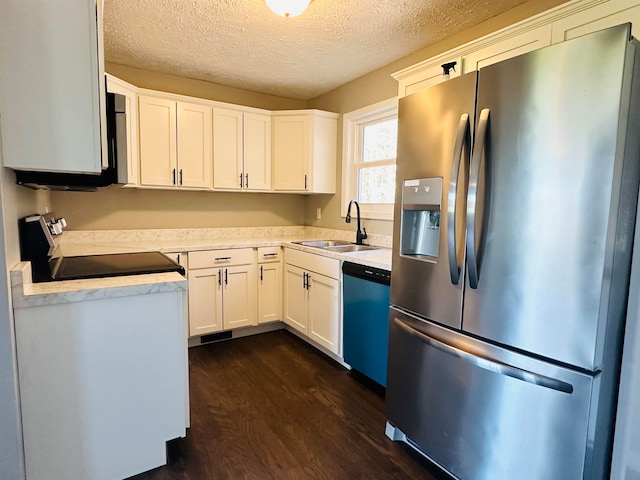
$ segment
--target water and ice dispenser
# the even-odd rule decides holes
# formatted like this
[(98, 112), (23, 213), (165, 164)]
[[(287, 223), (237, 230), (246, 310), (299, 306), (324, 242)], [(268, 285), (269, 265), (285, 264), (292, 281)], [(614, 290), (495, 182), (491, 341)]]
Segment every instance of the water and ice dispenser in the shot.
[(402, 202), (402, 211), (400, 241), (400, 255), (409, 256), (428, 261), (436, 261), (439, 254), (440, 227), (443, 178), (406, 179), (403, 183)]

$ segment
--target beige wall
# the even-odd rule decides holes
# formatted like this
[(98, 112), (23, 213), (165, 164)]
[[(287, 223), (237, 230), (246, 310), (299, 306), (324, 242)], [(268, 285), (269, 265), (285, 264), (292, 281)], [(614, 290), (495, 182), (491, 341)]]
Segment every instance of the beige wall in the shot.
[[(446, 40), (420, 50), (344, 85), (326, 94), (309, 101), (309, 107), (332, 111), (343, 114), (375, 103), (396, 96), (398, 92), (397, 82), (390, 76), (393, 73), (508, 26), (566, 2), (566, 0), (531, 0), (501, 15), (495, 17), (473, 28), (464, 31)], [(309, 197), (306, 216), (309, 225), (329, 228), (354, 229), (347, 226), (340, 214), (341, 199), (340, 194), (330, 197)], [(392, 235), (392, 221), (374, 221), (366, 220), (364, 224), (369, 232)], [(340, 117), (338, 127), (338, 151), (337, 174), (338, 189), (340, 190), (342, 178), (342, 117)], [(318, 207), (323, 208), (322, 220), (316, 220), (315, 214)]]
[(213, 83), (161, 73), (149, 71), (122, 65), (110, 63), (105, 63), (105, 70), (109, 73), (138, 87), (185, 95), (258, 108), (273, 110), (302, 109), (307, 107), (307, 101), (291, 99)]
[(12, 170), (6, 168), (2, 168), (0, 174), (2, 176), (1, 181), (2, 203), (6, 256), (7, 265), (10, 269), (20, 261), (19, 237), (18, 232), (18, 219), (22, 217), (36, 213), (44, 213), (51, 208), (50, 192), (41, 190), (35, 190), (15, 184), (15, 175)]
[(66, 217), (70, 229), (76, 230), (176, 228), (198, 228), (287, 225), (302, 225), (305, 221), (304, 217), (306, 202), (305, 196), (298, 195), (259, 193), (233, 193), (157, 190), (131, 189), (113, 187), (99, 192), (52, 192), (51, 196), (56, 213)]

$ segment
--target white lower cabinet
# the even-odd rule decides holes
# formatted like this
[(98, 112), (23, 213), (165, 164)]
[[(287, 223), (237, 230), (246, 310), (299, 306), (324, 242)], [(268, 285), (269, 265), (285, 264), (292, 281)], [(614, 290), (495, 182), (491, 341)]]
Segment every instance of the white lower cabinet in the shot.
[(340, 352), (341, 327), (340, 316), (340, 281), (336, 279), (313, 273), (310, 273), (308, 280), (309, 329), (308, 334), (310, 338), (322, 345), (334, 353), (339, 354)]
[(258, 249), (258, 324), (267, 323), (282, 320), (282, 272), (281, 247), (262, 247)]
[(301, 268), (285, 263), (284, 274), (284, 322), (304, 334), (308, 333), (308, 320), (309, 314), (308, 299), (309, 293), (306, 287), (306, 277), (307, 273)]
[(341, 356), (341, 333), (342, 329), (341, 304), (340, 262), (334, 259), (290, 249), (285, 249), (284, 286), (284, 322), (310, 339), (336, 355)]
[[(165, 441), (185, 436), (189, 416), (187, 343), (183, 335), (186, 319), (183, 307), (185, 291), (179, 290), (114, 298), (88, 299), (77, 302), (15, 308), (16, 348), (18, 358), (26, 473), (28, 480), (111, 479), (127, 478), (167, 463)], [(10, 478), (3, 475), (0, 466), (0, 478)]]
[(197, 336), (257, 324), (256, 306), (257, 300), (256, 262), (254, 250), (250, 248), (193, 252), (189, 254), (189, 336)]

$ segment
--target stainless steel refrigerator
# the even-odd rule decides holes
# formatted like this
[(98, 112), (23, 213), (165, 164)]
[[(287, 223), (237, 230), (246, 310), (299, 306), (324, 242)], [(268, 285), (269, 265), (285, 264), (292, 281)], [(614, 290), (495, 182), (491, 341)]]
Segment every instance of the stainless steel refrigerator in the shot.
[(463, 479), (606, 479), (609, 463), (640, 174), (640, 56), (627, 24), (519, 56), (400, 99), (387, 391), (387, 435), (411, 444), (454, 476)]

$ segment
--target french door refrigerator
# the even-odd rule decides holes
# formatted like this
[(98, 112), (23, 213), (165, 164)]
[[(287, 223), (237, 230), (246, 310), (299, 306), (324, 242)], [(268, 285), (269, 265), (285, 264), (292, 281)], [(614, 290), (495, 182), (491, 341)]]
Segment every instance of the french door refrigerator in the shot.
[(391, 292), (389, 360), (386, 401), (388, 436), (406, 441), (454, 476), (461, 479), (606, 479), (609, 463), (640, 174), (640, 55), (636, 55), (638, 43), (630, 37), (630, 25), (622, 25), (513, 58), (400, 99), (396, 202)]

